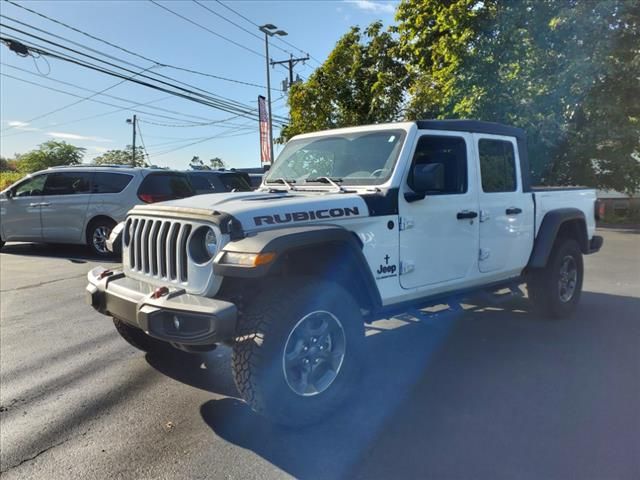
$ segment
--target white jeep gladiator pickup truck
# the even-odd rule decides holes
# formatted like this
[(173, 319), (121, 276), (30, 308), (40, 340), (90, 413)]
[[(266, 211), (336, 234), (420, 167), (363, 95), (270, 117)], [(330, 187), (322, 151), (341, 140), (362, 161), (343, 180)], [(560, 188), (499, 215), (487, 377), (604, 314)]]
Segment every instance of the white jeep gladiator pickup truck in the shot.
[(238, 390), (252, 408), (280, 423), (299, 425), (320, 420), (353, 391), (364, 361), (364, 324), (409, 309), (422, 308), (481, 289), (488, 290), (527, 283), (529, 296), (539, 316), (564, 317), (575, 311), (583, 281), (583, 257), (600, 249), (603, 239), (595, 235), (594, 189), (532, 189), (524, 130), (482, 121), (429, 120), (341, 129), (297, 136), (289, 141), (257, 191), (198, 196), (163, 203), (135, 207), (113, 233), (111, 241), (122, 235), (123, 270), (93, 269), (88, 275), (87, 302), (100, 312), (113, 318), (117, 331), (132, 345), (148, 352), (168, 345), (192, 352), (209, 350), (221, 343), (232, 346), (233, 373)]

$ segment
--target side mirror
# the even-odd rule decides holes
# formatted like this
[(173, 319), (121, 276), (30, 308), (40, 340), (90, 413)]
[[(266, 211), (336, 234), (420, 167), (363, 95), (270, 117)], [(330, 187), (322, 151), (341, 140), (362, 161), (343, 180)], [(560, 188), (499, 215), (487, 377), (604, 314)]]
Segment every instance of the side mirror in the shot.
[(427, 193), (443, 191), (445, 182), (444, 167), (444, 163), (430, 163), (428, 164), (418, 164), (413, 167), (410, 185), (414, 192), (409, 192), (405, 194), (405, 199), (409, 202), (424, 199)]
[(11, 199), (14, 197), (14, 193), (13, 190), (10, 189), (4, 192), (4, 196), (5, 198), (10, 200)]
[(444, 163), (430, 163), (428, 164), (419, 164), (414, 166), (413, 173), (413, 189), (418, 192), (425, 193), (435, 191), (440, 191), (444, 190)]

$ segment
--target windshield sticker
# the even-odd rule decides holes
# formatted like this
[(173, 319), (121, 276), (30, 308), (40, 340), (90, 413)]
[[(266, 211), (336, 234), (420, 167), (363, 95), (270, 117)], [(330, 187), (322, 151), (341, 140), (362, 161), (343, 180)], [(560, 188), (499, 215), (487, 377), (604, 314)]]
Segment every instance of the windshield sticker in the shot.
[(299, 222), (313, 220), (319, 220), (342, 217), (356, 216), (360, 215), (358, 207), (348, 207), (344, 208), (337, 208), (295, 212), (280, 214), (258, 216), (254, 217), (255, 226), (280, 224), (294, 222)]

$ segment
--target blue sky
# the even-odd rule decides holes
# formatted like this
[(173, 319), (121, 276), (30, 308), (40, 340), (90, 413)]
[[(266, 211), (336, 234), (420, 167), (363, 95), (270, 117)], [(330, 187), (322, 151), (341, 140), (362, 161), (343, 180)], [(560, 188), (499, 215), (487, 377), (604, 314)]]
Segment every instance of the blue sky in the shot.
[[(228, 118), (231, 114), (127, 82), (114, 86), (121, 80), (55, 59), (21, 58), (0, 43), (0, 107), (1, 135), (0, 154), (7, 157), (27, 151), (50, 139), (64, 140), (87, 149), (85, 162), (107, 150), (123, 148), (131, 142), (131, 126), (126, 123), (133, 104), (153, 102), (138, 108), (142, 138), (154, 164), (185, 169), (194, 154), (206, 159), (217, 156), (233, 167), (259, 166), (259, 140), (256, 123), (240, 117), (221, 124), (192, 126)], [(22, 1), (24, 6), (156, 61), (259, 85), (264, 87), (250, 86), (201, 76), (164, 67), (151, 70), (221, 96), (255, 108), (258, 95), (266, 92), (264, 42), (191, 1), (157, 1), (162, 5), (245, 47), (239, 47), (176, 16), (146, 0), (131, 1)], [(256, 24), (272, 23), (289, 33), (284, 39), (301, 50), (277, 41), (272, 42), (271, 59), (280, 60), (307, 52), (321, 63), (351, 25), (366, 25), (378, 19), (392, 23), (396, 2), (352, 1), (222, 1)], [(152, 67), (151, 63), (84, 36), (3, 1), (0, 5), (1, 23), (59, 42), (63, 42), (13, 22), (18, 21), (128, 61), (142, 68)], [(215, 1), (205, 1), (205, 6), (247, 30), (261, 36), (256, 27)], [(281, 91), (272, 91), (275, 115), (287, 116), (286, 98)], [(305, 65), (298, 65), (294, 71), (306, 79), (320, 63), (312, 59)], [(271, 69), (273, 89), (278, 89), (287, 72), (283, 67)], [(30, 38), (7, 28), (0, 28), (3, 36), (26, 39)], [(72, 93), (80, 98), (45, 89), (40, 85)], [(104, 94), (70, 105), (105, 89)], [(91, 99), (111, 103), (116, 106), (95, 103)], [(32, 120), (56, 109), (56, 113)]]

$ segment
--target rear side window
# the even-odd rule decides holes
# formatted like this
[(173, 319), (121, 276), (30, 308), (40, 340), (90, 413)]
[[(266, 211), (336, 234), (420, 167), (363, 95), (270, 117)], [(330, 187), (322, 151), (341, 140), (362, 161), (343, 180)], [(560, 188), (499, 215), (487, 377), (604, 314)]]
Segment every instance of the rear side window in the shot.
[(91, 179), (91, 172), (60, 172), (48, 174), (44, 189), (44, 195), (65, 195), (90, 193)]
[(133, 176), (131, 175), (119, 173), (95, 172), (93, 180), (93, 193), (120, 193), (130, 182)]
[[(429, 195), (461, 194), (467, 192), (467, 165), (466, 144), (464, 139), (460, 137), (424, 135), (419, 139), (414, 156), (413, 165), (441, 164), (443, 169), (442, 187), (437, 191), (430, 191)], [(408, 181), (409, 186), (413, 188), (412, 168)]]
[(241, 175), (235, 174), (224, 174), (219, 177), (224, 186), (225, 190), (230, 191), (234, 190), (239, 191), (251, 191), (251, 186), (247, 182)]
[(146, 176), (139, 188), (138, 193), (139, 198), (145, 202), (150, 203), (188, 197), (194, 195), (194, 191), (186, 175), (175, 173), (153, 173)]
[(189, 174), (189, 180), (194, 189), (198, 192), (208, 192), (215, 191), (215, 187), (214, 187), (206, 176), (198, 174)]
[(483, 191), (488, 193), (507, 192), (513, 192), (517, 189), (515, 158), (513, 144), (507, 141), (497, 140), (483, 139), (479, 141), (479, 151), (482, 185)]

